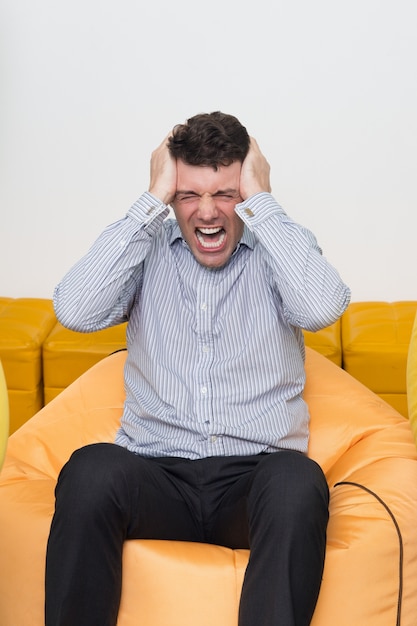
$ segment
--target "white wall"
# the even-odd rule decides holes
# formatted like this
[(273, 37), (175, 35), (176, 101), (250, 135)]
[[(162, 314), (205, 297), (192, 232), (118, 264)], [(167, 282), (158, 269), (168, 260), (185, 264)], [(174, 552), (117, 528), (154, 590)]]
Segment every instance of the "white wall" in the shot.
[(324, 251), (352, 288), (353, 300), (417, 300), (416, 257), (417, 38), (415, 32), (417, 13), (415, 0), (286, 0), (259, 0), (249, 3), (227, 0), (198, 3), (193, 0), (117, 0), (2, 0), (0, 6), (0, 264), (0, 296), (51, 297), (54, 285), (108, 223), (120, 218), (148, 184), (149, 154), (173, 125), (198, 112), (219, 109), (237, 115), (259, 142), (272, 167), (274, 194), (291, 216), (314, 231)]

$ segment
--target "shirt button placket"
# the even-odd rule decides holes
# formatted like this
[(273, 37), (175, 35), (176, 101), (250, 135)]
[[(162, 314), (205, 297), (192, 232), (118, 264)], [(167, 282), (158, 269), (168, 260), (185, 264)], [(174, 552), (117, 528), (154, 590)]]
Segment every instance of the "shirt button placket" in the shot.
[(211, 348), (213, 319), (212, 318), (212, 308), (210, 304), (212, 295), (212, 282), (213, 278), (210, 274), (205, 274), (204, 278), (200, 283), (197, 289), (197, 335), (198, 347), (200, 355), (196, 373), (196, 380), (199, 391), (199, 399), (197, 399), (197, 409), (199, 419), (204, 426), (205, 436), (210, 436), (210, 431), (213, 425), (211, 394), (210, 365), (213, 356)]

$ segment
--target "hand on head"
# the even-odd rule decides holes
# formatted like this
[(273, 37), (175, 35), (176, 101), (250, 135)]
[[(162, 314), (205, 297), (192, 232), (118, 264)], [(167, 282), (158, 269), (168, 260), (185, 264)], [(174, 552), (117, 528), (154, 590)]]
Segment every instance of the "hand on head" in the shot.
[(172, 133), (169, 133), (164, 139), (160, 146), (153, 151), (151, 156), (150, 173), (150, 180), (149, 191), (166, 204), (170, 204), (175, 197), (177, 181), (177, 175), (176, 160), (171, 155), (168, 148), (168, 139)]
[(271, 192), (270, 179), (270, 167), (268, 162), (260, 150), (258, 145), (255, 139), (251, 137), (249, 151), (242, 165), (240, 180), (240, 194), (243, 200), (245, 200), (255, 193), (262, 192)]

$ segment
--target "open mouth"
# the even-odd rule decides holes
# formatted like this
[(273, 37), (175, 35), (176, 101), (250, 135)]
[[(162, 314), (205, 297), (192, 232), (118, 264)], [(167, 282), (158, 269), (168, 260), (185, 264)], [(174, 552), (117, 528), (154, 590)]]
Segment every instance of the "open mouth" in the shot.
[(201, 247), (207, 250), (214, 250), (219, 248), (223, 245), (226, 235), (226, 233), (223, 228), (219, 227), (213, 227), (209, 228), (196, 228), (196, 236)]

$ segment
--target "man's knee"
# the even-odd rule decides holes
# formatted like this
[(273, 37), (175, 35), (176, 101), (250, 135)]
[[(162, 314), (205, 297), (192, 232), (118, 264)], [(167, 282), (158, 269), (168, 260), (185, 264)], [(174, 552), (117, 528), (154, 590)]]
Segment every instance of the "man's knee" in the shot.
[(92, 508), (103, 505), (112, 492), (120, 491), (120, 487), (123, 482), (123, 459), (127, 451), (113, 444), (100, 443), (86, 446), (75, 451), (61, 471), (56, 488), (57, 503), (61, 500), (75, 503), (79, 506), (84, 502), (88, 508)]
[(250, 497), (255, 506), (268, 506), (275, 511), (282, 510), (290, 511), (301, 516), (305, 513), (310, 515), (316, 511), (326, 515), (329, 501), (329, 492), (326, 480), (322, 470), (318, 464), (301, 453), (290, 451), (282, 451), (268, 455), (265, 455), (257, 467), (254, 474)]

